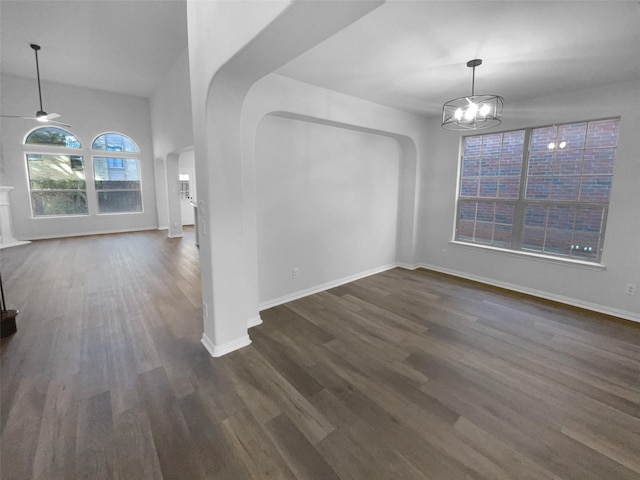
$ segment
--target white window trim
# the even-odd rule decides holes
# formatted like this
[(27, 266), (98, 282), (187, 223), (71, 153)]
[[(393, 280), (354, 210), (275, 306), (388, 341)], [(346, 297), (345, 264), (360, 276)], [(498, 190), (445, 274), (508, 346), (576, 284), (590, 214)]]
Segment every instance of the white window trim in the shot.
[[(583, 202), (525, 199), (523, 189), (526, 184), (522, 176), (528, 166), (530, 138), (532, 130), (553, 126), (569, 125), (579, 123), (587, 123), (614, 119), (621, 120), (620, 116), (608, 117), (528, 127), (517, 128), (503, 131), (487, 132), (487, 134), (502, 134), (517, 131), (525, 131), (525, 136), (521, 177), (521, 190), (517, 199), (481, 197), (481, 201), (492, 201), (525, 205), (535, 203), (572, 206), (592, 206), (596, 205), (604, 207), (603, 227), (601, 233), (601, 246), (597, 258), (592, 261), (586, 260), (580, 260), (569, 256), (545, 254), (544, 252), (536, 252), (519, 249), (511, 249), (485, 244), (457, 240), (459, 225), (459, 210), (461, 201), (476, 201), (480, 197), (461, 197), (460, 194), (464, 152), (464, 142), (466, 138), (484, 135), (484, 132), (461, 136), (459, 147), (455, 206), (451, 244), (477, 249), (487, 250), (510, 256), (535, 258), (544, 261), (557, 264), (573, 265), (596, 270), (606, 270), (606, 265), (601, 261), (604, 253), (604, 243), (609, 212), (610, 200), (605, 204), (598, 202)], [(524, 217), (516, 221), (515, 214), (512, 229), (520, 221), (524, 221)], [(617, 144), (616, 146), (616, 161), (617, 159)], [(527, 172), (525, 179), (529, 176)]]

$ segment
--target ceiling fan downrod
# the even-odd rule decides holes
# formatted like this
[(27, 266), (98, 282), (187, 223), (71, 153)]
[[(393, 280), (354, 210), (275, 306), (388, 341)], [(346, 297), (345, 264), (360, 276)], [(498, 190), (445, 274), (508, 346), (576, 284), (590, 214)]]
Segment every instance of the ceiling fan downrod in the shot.
[(36, 114), (36, 119), (39, 119), (41, 117), (46, 117), (47, 113), (43, 109), (41, 89), (41, 85), (39, 69), (38, 52), (41, 48), (38, 44), (30, 44), (30, 47), (34, 50), (35, 54), (36, 63), (37, 77), (38, 86), (39, 100), (40, 109)]

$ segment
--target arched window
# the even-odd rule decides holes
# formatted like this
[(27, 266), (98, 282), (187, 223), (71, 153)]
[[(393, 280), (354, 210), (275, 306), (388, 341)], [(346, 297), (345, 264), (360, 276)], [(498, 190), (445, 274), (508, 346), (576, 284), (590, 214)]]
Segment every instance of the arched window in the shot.
[(75, 136), (66, 130), (56, 127), (42, 127), (34, 130), (28, 134), (25, 140), (25, 144), (34, 145), (47, 145), (61, 147), (80, 149), (82, 146)]
[(106, 133), (99, 136), (92, 142), (92, 150), (114, 151), (121, 152), (138, 153), (138, 149), (135, 143), (128, 137), (124, 135), (116, 133)]
[(94, 182), (98, 198), (99, 213), (129, 213), (142, 212), (141, 175), (138, 154), (139, 150), (135, 143), (128, 137), (124, 135), (110, 132), (102, 134), (95, 139), (92, 144), (92, 150), (105, 151), (104, 155), (93, 155)]
[(35, 145), (51, 147), (44, 152), (40, 148), (37, 153), (26, 153), (27, 168), (28, 172), (32, 213), (34, 217), (76, 215), (88, 215), (84, 162), (82, 155), (70, 155), (65, 149), (81, 149), (81, 144), (73, 134), (61, 128), (47, 126), (35, 129), (25, 137), (25, 148)]

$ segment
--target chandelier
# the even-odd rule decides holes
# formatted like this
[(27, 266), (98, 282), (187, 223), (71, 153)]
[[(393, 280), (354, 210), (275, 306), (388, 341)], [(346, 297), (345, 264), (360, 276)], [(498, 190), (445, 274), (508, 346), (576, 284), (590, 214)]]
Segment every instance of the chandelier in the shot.
[(443, 105), (442, 124), (442, 128), (450, 130), (477, 130), (489, 128), (500, 124), (504, 99), (500, 96), (494, 95), (475, 95), (475, 68), (483, 63), (481, 59), (475, 59), (467, 62), (467, 67), (473, 68), (471, 96), (460, 97), (447, 102)]

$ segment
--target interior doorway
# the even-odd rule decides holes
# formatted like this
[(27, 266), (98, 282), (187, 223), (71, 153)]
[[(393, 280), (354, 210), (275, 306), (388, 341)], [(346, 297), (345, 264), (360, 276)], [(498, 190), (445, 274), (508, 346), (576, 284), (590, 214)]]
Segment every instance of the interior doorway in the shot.
[(195, 183), (193, 179), (193, 169), (185, 169), (181, 168), (179, 171), (179, 188), (181, 211), (182, 225), (193, 225), (195, 220), (194, 209), (193, 204), (195, 204), (193, 196), (193, 187)]
[(181, 225), (195, 225), (195, 214), (193, 205), (197, 203), (196, 180), (195, 157), (193, 150), (188, 150), (180, 153), (178, 160), (179, 190), (179, 194), (181, 214)]

